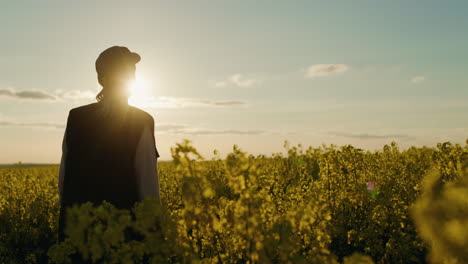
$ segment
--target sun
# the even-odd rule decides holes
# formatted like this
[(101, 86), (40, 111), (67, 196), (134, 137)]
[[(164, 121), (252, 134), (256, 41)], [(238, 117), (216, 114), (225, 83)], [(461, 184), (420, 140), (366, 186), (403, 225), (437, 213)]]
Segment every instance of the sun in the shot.
[(128, 101), (129, 105), (131, 105), (137, 107), (144, 107), (148, 97), (148, 88), (145, 79), (138, 75), (137, 75), (134, 81), (131, 82), (129, 86), (130, 92), (131, 94)]

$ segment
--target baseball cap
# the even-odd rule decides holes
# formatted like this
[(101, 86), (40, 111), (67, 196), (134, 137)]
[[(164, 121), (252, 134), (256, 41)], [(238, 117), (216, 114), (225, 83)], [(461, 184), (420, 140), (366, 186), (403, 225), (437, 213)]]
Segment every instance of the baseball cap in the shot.
[(141, 59), (140, 55), (134, 52), (131, 52), (127, 47), (119, 46), (113, 46), (100, 53), (100, 54), (96, 60), (95, 65), (98, 75), (103, 76), (112, 71), (116, 69), (123, 64), (134, 64), (138, 63)]

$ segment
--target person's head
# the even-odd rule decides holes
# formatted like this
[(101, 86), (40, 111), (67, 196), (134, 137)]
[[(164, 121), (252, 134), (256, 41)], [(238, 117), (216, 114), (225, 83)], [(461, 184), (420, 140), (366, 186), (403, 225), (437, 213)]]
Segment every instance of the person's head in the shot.
[(120, 46), (113, 46), (103, 51), (97, 59), (95, 65), (97, 73), (98, 81), (103, 88), (96, 97), (97, 102), (106, 98), (110, 98), (114, 97), (128, 99), (130, 92), (129, 85), (135, 78), (135, 74), (136, 68), (135, 64), (139, 62), (141, 58), (137, 53), (131, 52), (128, 48)]

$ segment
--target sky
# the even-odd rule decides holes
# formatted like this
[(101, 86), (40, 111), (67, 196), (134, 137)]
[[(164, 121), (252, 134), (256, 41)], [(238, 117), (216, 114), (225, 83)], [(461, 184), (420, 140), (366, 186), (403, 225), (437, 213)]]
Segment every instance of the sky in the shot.
[(154, 116), (156, 144), (162, 160), (171, 160), (170, 149), (185, 138), (190, 140), (206, 159), (212, 158), (215, 148), (223, 158), (236, 144), (244, 151), (255, 154), (287, 153), (284, 144), (319, 147), (323, 144), (351, 145), (370, 150), (377, 150), (394, 141), (403, 149), (412, 146), (434, 146), (439, 142), (464, 143), (468, 137), (468, 33), (468, 1), (347, 0), (247, 1), (173, 1), (12, 1), (0, 0), (0, 163), (26, 162), (43, 163), (59, 163), (66, 121), (70, 109), (95, 102), (99, 89), (94, 64), (100, 52), (114, 45), (125, 46), (141, 55), (142, 60), (137, 64), (137, 85), (130, 103)]

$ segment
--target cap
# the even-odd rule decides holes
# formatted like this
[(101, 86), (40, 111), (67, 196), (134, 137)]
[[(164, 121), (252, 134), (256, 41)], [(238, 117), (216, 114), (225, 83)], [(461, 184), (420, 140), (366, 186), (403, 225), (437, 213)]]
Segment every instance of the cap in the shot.
[(100, 54), (96, 60), (95, 65), (97, 73), (102, 76), (108, 72), (123, 64), (134, 64), (138, 63), (141, 59), (140, 55), (134, 52), (131, 52), (127, 47), (119, 46), (114, 46), (105, 50)]

